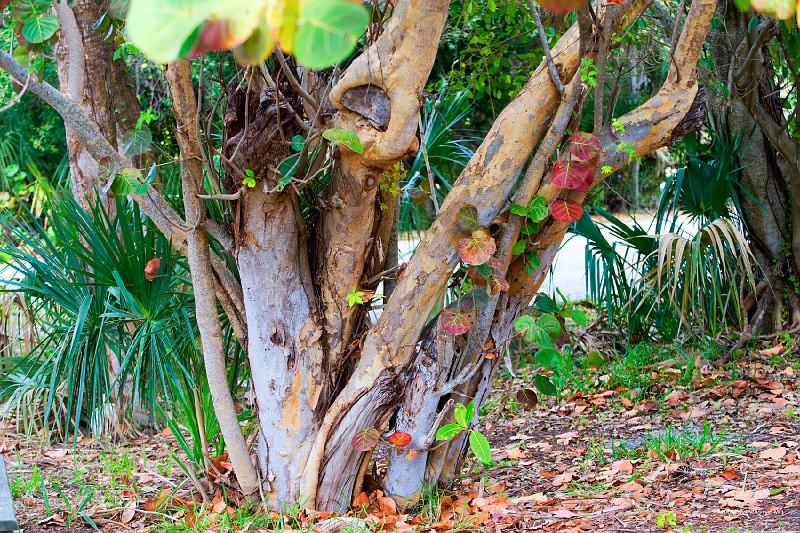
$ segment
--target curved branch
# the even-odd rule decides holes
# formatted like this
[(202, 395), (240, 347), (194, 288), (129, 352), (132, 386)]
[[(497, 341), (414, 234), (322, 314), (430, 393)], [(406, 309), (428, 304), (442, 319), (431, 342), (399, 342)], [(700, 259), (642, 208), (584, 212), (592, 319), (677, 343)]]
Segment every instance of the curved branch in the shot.
[(197, 109), (191, 78), (191, 72), (188, 60), (181, 60), (170, 65), (166, 72), (173, 100), (176, 123), (175, 135), (181, 152), (181, 178), (185, 211), (190, 228), (187, 234), (187, 254), (195, 297), (196, 318), (200, 334), (205, 368), (214, 408), (238, 482), (245, 494), (254, 493), (258, 488), (258, 475), (251, 460), (248, 448), (240, 427), (233, 399), (228, 385), (223, 342), (223, 334), (217, 311), (215, 292), (215, 280), (207, 234), (202, 224), (206, 217), (205, 208), (197, 196), (203, 180), (203, 171), (200, 153), (202, 149), (195, 120)]

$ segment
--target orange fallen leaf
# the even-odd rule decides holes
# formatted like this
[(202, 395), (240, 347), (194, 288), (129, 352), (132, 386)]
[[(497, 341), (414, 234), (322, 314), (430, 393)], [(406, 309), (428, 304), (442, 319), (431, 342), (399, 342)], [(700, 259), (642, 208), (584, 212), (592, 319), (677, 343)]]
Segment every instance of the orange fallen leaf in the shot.
[(742, 476), (734, 470), (731, 466), (727, 466), (724, 470), (721, 475), (727, 480), (731, 481), (741, 479)]

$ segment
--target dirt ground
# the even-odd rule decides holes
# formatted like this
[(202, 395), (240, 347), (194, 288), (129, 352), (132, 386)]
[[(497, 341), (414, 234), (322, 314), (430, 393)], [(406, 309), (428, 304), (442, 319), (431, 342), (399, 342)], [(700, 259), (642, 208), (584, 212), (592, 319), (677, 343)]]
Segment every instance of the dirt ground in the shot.
[[(615, 381), (602, 369), (583, 380), (585, 390), (557, 403), (543, 400), (531, 389), (532, 373), (504, 378), (480, 417), (481, 430), (491, 440), (494, 466), (478, 466), (471, 457), (462, 479), (449, 491), (428, 499), (416, 516), (400, 514), (379, 492), (361, 496), (368, 511), (356, 522), (387, 531), (721, 531), (800, 531), (800, 367), (796, 359), (768, 346), (748, 362), (720, 367), (697, 360), (691, 370), (672, 359), (637, 369), (629, 387), (607, 385)], [(113, 447), (82, 437), (76, 448), (60, 445), (40, 446), (38, 438), (22, 435), (10, 420), (0, 427), (0, 452), (4, 455), (15, 492), (18, 519), (24, 531), (91, 531), (86, 518), (105, 531), (223, 531), (215, 516), (237, 512), (219, 497), (200, 511), (187, 509), (186, 503), (192, 499), (174, 439), (167, 431)], [(171, 506), (159, 506), (168, 490), (174, 498)], [(202, 525), (199, 515), (215, 518)]]

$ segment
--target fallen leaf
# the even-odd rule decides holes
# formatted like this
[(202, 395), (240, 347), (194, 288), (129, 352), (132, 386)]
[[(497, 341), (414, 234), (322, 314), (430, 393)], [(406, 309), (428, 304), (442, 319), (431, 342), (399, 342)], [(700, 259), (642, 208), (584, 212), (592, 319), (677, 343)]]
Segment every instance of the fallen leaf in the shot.
[(787, 452), (787, 448), (778, 447), (764, 450), (759, 453), (759, 458), (763, 459), (774, 460), (779, 460), (783, 458)]

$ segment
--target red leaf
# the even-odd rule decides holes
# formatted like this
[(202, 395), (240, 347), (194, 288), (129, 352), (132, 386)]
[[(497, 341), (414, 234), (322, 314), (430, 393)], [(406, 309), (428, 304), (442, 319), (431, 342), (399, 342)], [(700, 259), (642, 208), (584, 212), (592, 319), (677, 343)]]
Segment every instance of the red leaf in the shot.
[(144, 271), (145, 278), (149, 281), (154, 281), (158, 274), (160, 267), (161, 262), (160, 258), (153, 258), (147, 262), (145, 266)]
[(377, 429), (373, 428), (362, 430), (356, 433), (351, 442), (354, 449), (360, 452), (366, 452), (375, 448), (380, 440), (380, 434)]
[(459, 244), (460, 256), (465, 263), (472, 265), (480, 265), (487, 262), (496, 250), (496, 244), (489, 231), (483, 228), (480, 228), (473, 231), (470, 237), (461, 239)]
[(621, 4), (626, 0), (608, 0), (608, 3), (613, 4)]
[(394, 432), (387, 439), (389, 443), (398, 448), (403, 448), (407, 446), (411, 442), (412, 438), (410, 434), (402, 432)]
[(467, 332), (470, 327), (470, 319), (468, 314), (464, 310), (458, 309), (447, 309), (442, 312), (440, 317), (442, 328), (448, 333), (452, 335), (461, 335)]
[(572, 160), (559, 160), (554, 165), (550, 177), (553, 184), (563, 189), (574, 190), (589, 190), (582, 188), (590, 186), (594, 175), (594, 169), (586, 163)]
[(557, 199), (551, 208), (551, 215), (558, 221), (564, 223), (571, 223), (580, 219), (583, 213), (583, 207), (578, 203), (571, 200)]
[(572, 159), (583, 162), (592, 160), (600, 153), (601, 147), (599, 138), (592, 134), (584, 132), (577, 132), (570, 137), (570, 152)]
[(563, 15), (581, 6), (586, 3), (586, 0), (540, 0), (539, 3), (545, 9), (557, 15)]

